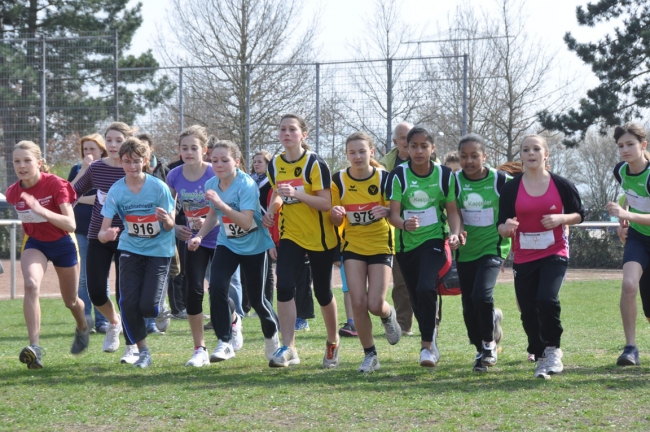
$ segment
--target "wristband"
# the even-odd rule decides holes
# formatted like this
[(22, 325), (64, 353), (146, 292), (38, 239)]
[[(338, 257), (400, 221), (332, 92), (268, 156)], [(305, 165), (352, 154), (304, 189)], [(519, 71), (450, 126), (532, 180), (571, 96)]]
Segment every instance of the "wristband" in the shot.
[(409, 231), (406, 229), (406, 220), (403, 220), (403, 227), (402, 229), (407, 232)]

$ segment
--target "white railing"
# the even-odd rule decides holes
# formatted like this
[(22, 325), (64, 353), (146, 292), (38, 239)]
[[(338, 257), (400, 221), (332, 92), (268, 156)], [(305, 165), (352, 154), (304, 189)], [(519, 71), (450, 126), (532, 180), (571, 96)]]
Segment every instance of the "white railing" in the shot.
[(10, 294), (10, 298), (14, 300), (16, 293), (16, 238), (17, 226), (23, 223), (19, 220), (0, 220), (0, 226), (10, 226)]

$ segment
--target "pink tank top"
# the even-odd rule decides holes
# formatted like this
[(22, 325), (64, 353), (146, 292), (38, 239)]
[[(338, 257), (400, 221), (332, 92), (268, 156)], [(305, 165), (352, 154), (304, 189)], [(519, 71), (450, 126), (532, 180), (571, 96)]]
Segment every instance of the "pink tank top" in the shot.
[(519, 264), (537, 260), (553, 255), (560, 255), (568, 258), (569, 254), (568, 245), (568, 240), (565, 234), (563, 224), (551, 230), (546, 230), (541, 223), (542, 216), (549, 214), (563, 214), (564, 210), (560, 195), (552, 178), (547, 190), (542, 196), (534, 197), (529, 195), (524, 186), (524, 181), (520, 183), (515, 205), (515, 211), (519, 225), (516, 233), (513, 250), (514, 254), (514, 263)]

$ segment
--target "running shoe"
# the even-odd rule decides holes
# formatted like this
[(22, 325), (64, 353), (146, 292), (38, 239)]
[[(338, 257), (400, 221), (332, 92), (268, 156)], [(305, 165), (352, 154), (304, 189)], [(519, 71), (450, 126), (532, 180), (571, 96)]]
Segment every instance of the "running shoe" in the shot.
[(243, 326), (241, 317), (237, 315), (236, 320), (232, 325), (232, 336), (231, 341), (233, 348), (235, 352), (239, 351), (243, 346), (244, 339), (243, 338)]
[(282, 346), (274, 353), (273, 357), (269, 362), (269, 367), (277, 368), (282, 367), (286, 367), (299, 364), (300, 360), (298, 356), (297, 351), (286, 346)]
[(233, 347), (231, 343), (219, 340), (218, 344), (216, 348), (211, 355), (209, 359), (211, 363), (219, 362), (227, 360), (235, 357), (235, 352)]
[(20, 352), (19, 357), (20, 362), (26, 364), (28, 369), (42, 369), (43, 367), (42, 357), (45, 353), (41, 347), (32, 344), (26, 347)]
[(432, 349), (425, 348), (423, 347), (420, 352), (420, 366), (425, 367), (435, 367), (437, 360)]
[(483, 343), (482, 359), (481, 360), (483, 365), (487, 367), (495, 366), (497, 362), (497, 346), (494, 341), (490, 343)]
[(157, 326), (154, 320), (153, 322), (147, 323), (146, 328), (147, 334), (163, 334)]
[(171, 312), (166, 303), (163, 304), (163, 309), (155, 320), (155, 324), (160, 331), (161, 332), (166, 332), (169, 327), (171, 320)]
[(210, 365), (210, 360), (207, 352), (204, 347), (197, 347), (194, 351), (192, 358), (184, 365), (187, 366), (200, 367)]
[(433, 354), (435, 361), (436, 365), (438, 363), (440, 356), (440, 352), (437, 346), (438, 327), (436, 326), (434, 330), (434, 332), (431, 350)]
[(386, 338), (389, 344), (393, 345), (397, 344), (400, 340), (402, 335), (402, 331), (397, 321), (395, 309), (391, 305), (390, 310), (390, 314), (385, 323), (382, 318), (382, 324), (384, 328)]
[(80, 354), (88, 348), (90, 337), (90, 332), (93, 326), (93, 322), (92, 317), (86, 315), (86, 328), (82, 330), (75, 329), (75, 336), (71, 348), (70, 352), (75, 355)]
[(310, 331), (310, 329), (308, 321), (304, 319), (300, 318), (296, 318), (296, 322), (295, 324), (294, 331)]
[(97, 333), (105, 334), (109, 331), (108, 330), (110, 323), (106, 322), (107, 323), (102, 324), (96, 328)]
[(527, 361), (532, 362), (536, 362), (536, 358), (535, 354), (531, 353), (528, 353), (527, 357)]
[(152, 358), (149, 349), (146, 348), (141, 351), (140, 350), (139, 356), (137, 360), (133, 365), (134, 367), (139, 368), (147, 368), (151, 366), (152, 362)]
[(323, 360), (323, 368), (333, 368), (339, 366), (339, 354), (338, 356), (339, 348), (339, 343), (330, 344), (332, 343), (328, 342), (327, 341), (325, 354)]
[(342, 326), (339, 330), (339, 336), (344, 337), (358, 337), (358, 333), (356, 332), (356, 328), (354, 324), (355, 323), (347, 322), (342, 325)]
[(544, 357), (546, 357), (546, 368), (549, 375), (562, 373), (564, 368), (562, 361), (563, 353), (561, 349), (557, 347), (546, 347), (544, 353)]
[(546, 357), (541, 357), (537, 359), (537, 366), (534, 375), (535, 378), (546, 379), (550, 379), (550, 376), (547, 369), (547, 361)]
[(187, 312), (186, 310), (182, 310), (175, 314), (171, 314), (171, 319), (182, 320), (186, 320), (188, 319)]
[(108, 352), (115, 352), (119, 348), (120, 344), (120, 340), (119, 336), (122, 331), (122, 324), (120, 315), (118, 313), (118, 320), (117, 324), (113, 325), (109, 323), (107, 324), (108, 329), (107, 329), (103, 344), (103, 351)]
[(483, 352), (478, 352), (475, 356), (474, 364), (473, 367), (473, 371), (476, 372), (486, 372), (488, 371), (488, 367), (484, 365), (482, 360), (483, 356)]
[(120, 360), (120, 363), (125, 364), (133, 364), (137, 362), (139, 358), (139, 350), (137, 345), (126, 345), (124, 354)]
[(380, 369), (380, 364), (378, 360), (377, 352), (372, 352), (367, 354), (366, 354), (362, 363), (358, 369), (358, 372), (363, 373), (371, 373), (375, 371)]
[(503, 332), (501, 324), (503, 320), (503, 313), (501, 309), (495, 307), (493, 316), (494, 326), (493, 339), (496, 345), (500, 345), (501, 341), (503, 337)]
[(639, 352), (636, 346), (632, 345), (626, 345), (623, 352), (618, 358), (617, 363), (618, 366), (639, 366), (640, 364)]
[(278, 331), (270, 338), (265, 338), (265, 355), (268, 361), (272, 360), (276, 351), (281, 347), (278, 335)]

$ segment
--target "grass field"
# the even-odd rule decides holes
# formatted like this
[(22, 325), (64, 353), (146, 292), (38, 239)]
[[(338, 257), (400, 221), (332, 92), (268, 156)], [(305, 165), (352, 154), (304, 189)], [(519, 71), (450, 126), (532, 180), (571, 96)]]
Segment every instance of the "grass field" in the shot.
[[(43, 300), (42, 345), (46, 351), (44, 370), (31, 371), (18, 362), (18, 353), (27, 342), (21, 301), (0, 301), (0, 429), (13, 430), (423, 430), (650, 430), (650, 326), (640, 314), (638, 321), (638, 344), (642, 354), (642, 368), (617, 368), (614, 363), (624, 342), (618, 309), (619, 282), (615, 281), (567, 282), (561, 292), (565, 373), (546, 381), (532, 378), (534, 366), (526, 361), (526, 343), (514, 300), (513, 286), (506, 284), (496, 286), (496, 304), (504, 310), (504, 342), (498, 365), (485, 375), (472, 373), (473, 349), (468, 345), (460, 307), (460, 297), (445, 298), (439, 343), (441, 361), (433, 370), (418, 367), (418, 337), (405, 337), (396, 347), (386, 344), (378, 318), (374, 320), (381, 370), (367, 377), (355, 371), (364, 356), (357, 339), (342, 340), (340, 368), (324, 371), (320, 366), (326, 340), (321, 318), (310, 321), (311, 332), (297, 334), (297, 344), (302, 363), (296, 367), (280, 370), (268, 368), (263, 352), (263, 340), (257, 318), (244, 319), (244, 348), (230, 361), (198, 369), (183, 367), (193, 351), (187, 321), (174, 321), (166, 335), (149, 337), (154, 363), (151, 369), (141, 370), (118, 363), (123, 348), (112, 354), (101, 353), (102, 335), (92, 335), (90, 351), (76, 358), (69, 354), (74, 322), (60, 300)], [(210, 352), (217, 343), (211, 333), (208, 344)], [(341, 290), (335, 290), (343, 318)]]

